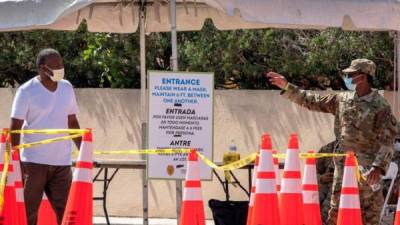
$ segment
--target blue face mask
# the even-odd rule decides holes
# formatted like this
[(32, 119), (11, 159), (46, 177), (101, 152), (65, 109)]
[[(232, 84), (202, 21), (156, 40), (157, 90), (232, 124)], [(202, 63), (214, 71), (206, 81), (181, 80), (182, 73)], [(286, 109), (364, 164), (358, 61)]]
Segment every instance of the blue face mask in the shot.
[(345, 86), (350, 90), (355, 91), (356, 89), (356, 84), (351, 83), (353, 82), (353, 80), (351, 76), (350, 78), (347, 74), (344, 78), (343, 76), (344, 83), (345, 81)]

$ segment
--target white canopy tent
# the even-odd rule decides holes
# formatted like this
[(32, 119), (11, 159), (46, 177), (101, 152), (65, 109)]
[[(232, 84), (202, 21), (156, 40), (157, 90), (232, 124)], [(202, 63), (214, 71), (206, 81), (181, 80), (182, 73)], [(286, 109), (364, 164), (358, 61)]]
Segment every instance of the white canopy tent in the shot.
[[(224, 30), (274, 27), (279, 28), (312, 29), (321, 29), (329, 27), (341, 27), (347, 30), (400, 30), (400, 0), (395, 0), (177, 0), (176, 13), (177, 19), (177, 31), (200, 30), (206, 18), (211, 18), (218, 29)], [(50, 0), (0, 0), (0, 30), (29, 30), (36, 29), (75, 30), (82, 20), (87, 20), (89, 32), (104, 32), (127, 33), (135, 32), (138, 28), (140, 12), (143, 2), (146, 9), (146, 32), (170, 32), (170, 19), (169, 0)]]
[[(145, 110), (146, 98), (145, 33), (156, 32), (172, 32), (172, 58), (174, 71), (178, 69), (176, 31), (193, 31), (202, 29), (205, 19), (211, 19), (216, 27), (221, 30), (268, 28), (315, 29), (322, 29), (330, 27), (340, 27), (346, 30), (400, 31), (400, 0), (0, 0), (0, 31), (15, 31), (40, 29), (63, 30), (75, 30), (84, 19), (87, 23), (89, 32), (102, 32), (129, 33), (136, 32), (140, 27), (141, 64), (142, 110), (143, 134), (146, 133), (147, 114)], [(143, 194), (144, 224), (148, 224), (147, 217), (147, 195)], [(147, 185), (144, 177), (144, 193), (147, 193)], [(400, 52), (400, 44), (396, 44), (397, 48), (395, 52)], [(146, 139), (144, 136), (142, 143), (145, 148)], [(178, 185), (177, 193), (181, 192), (181, 186)], [(180, 201), (178, 193), (176, 201)]]

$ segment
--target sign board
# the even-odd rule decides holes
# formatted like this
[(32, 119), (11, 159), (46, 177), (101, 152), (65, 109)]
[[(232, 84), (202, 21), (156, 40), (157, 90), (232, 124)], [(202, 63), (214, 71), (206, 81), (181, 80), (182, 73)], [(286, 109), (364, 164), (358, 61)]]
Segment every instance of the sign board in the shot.
[[(178, 148), (195, 148), (201, 153), (211, 160), (213, 160), (213, 105), (214, 77), (213, 73), (172, 72), (166, 71), (149, 71), (148, 81), (149, 97), (149, 110), (148, 145), (149, 149)], [(179, 154), (157, 154), (148, 156), (148, 177), (155, 179), (185, 179), (187, 154)], [(212, 176), (211, 168), (201, 162), (200, 167), (202, 179), (210, 180)]]

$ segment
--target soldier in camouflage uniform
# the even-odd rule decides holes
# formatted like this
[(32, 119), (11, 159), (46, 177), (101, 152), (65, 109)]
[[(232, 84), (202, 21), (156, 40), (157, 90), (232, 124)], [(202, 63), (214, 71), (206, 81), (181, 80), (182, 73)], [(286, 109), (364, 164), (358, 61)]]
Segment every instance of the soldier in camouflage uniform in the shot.
[[(318, 158), (316, 166), (318, 181), (319, 189), (319, 196), (321, 211), (321, 216), (324, 223), (328, 216), (328, 212), (330, 208), (330, 199), (333, 180), (334, 165), (333, 158), (327, 157), (325, 158)], [(338, 143), (336, 140), (331, 142), (326, 145), (322, 146), (318, 153), (333, 153)]]
[[(390, 106), (382, 96), (375, 90), (371, 90), (371, 81), (375, 75), (376, 67), (373, 61), (366, 59), (357, 59), (352, 61), (350, 67), (342, 71), (346, 74), (343, 79), (347, 87), (351, 91), (321, 95), (302, 90), (287, 81), (282, 75), (272, 72), (267, 74), (271, 83), (283, 89), (282, 95), (296, 103), (311, 110), (321, 112), (334, 114), (335, 118), (334, 131), (339, 143), (335, 153), (343, 153), (350, 150), (355, 152), (359, 165), (366, 169), (366, 180), (361, 179), (359, 183), (360, 197), (363, 225), (378, 225), (380, 212), (383, 204), (382, 188), (374, 192), (371, 187), (380, 182), (380, 176), (385, 174), (393, 154), (393, 141), (397, 130), (396, 125), (397, 121), (391, 112)], [(336, 225), (337, 216), (344, 169), (344, 157), (339, 158), (334, 158), (335, 167), (330, 209), (327, 224), (332, 225)]]

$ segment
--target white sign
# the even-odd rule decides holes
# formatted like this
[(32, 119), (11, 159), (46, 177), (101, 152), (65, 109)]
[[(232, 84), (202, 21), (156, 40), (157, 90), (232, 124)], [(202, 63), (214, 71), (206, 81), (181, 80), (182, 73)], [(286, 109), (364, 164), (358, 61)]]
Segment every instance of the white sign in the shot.
[[(201, 153), (211, 160), (213, 160), (213, 101), (214, 79), (213, 73), (170, 72), (166, 71), (149, 71), (149, 117), (148, 144), (149, 149), (178, 148), (195, 148)], [(148, 156), (148, 177), (162, 179), (185, 179), (187, 154), (159, 154)], [(211, 168), (200, 162), (201, 178), (210, 180), (212, 176)]]

